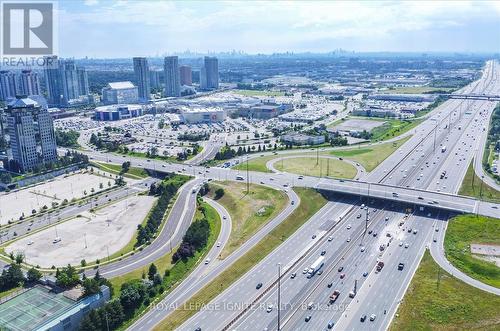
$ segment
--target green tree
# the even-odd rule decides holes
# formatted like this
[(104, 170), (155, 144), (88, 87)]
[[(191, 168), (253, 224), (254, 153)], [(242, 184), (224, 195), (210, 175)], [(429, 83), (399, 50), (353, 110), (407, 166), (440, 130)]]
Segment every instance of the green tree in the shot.
[(158, 271), (157, 268), (153, 262), (149, 267), (148, 274), (148, 279), (152, 281), (154, 280), (154, 276), (156, 275)]
[(30, 268), (27, 272), (27, 281), (31, 283), (37, 282), (42, 276), (42, 273), (36, 269), (34, 268)]

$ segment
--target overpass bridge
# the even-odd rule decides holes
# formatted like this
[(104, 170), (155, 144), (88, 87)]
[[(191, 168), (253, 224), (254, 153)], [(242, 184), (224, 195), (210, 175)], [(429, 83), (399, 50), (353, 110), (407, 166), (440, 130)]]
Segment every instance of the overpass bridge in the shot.
[(479, 215), (500, 218), (500, 205), (494, 202), (484, 201), (469, 197), (451, 194), (390, 185), (349, 180), (335, 179), (321, 179), (314, 187), (319, 190), (331, 191), (346, 194), (369, 197), (413, 204), (418, 207), (448, 210), (449, 211), (465, 213), (474, 213)]
[(456, 99), (475, 100), (498, 101), (500, 101), (500, 95), (496, 95), (476, 94), (443, 94), (451, 99)]

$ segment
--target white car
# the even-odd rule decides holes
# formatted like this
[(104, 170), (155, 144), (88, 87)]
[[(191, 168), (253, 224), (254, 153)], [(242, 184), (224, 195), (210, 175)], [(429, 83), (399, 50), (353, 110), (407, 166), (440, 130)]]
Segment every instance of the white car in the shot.
[(332, 241), (333, 239), (332, 235), (331, 237), (330, 235), (328, 238), (328, 241)]
[(364, 252), (365, 251), (365, 247), (363, 247), (365, 246), (361, 247), (361, 252)]
[(220, 241), (217, 243), (217, 247), (220, 247), (221, 246), (221, 242)]
[(409, 247), (409, 244), (407, 243), (405, 243), (404, 247), (407, 248)]
[(351, 225), (350, 224), (348, 225), (347, 226), (348, 231), (350, 228), (351, 230)]
[(399, 247), (402, 247), (403, 246), (403, 242), (399, 242)]
[(350, 242), (351, 240), (351, 238), (349, 236), (347, 239), (347, 242)]
[(205, 265), (209, 264), (210, 262), (210, 258), (207, 258), (205, 261)]

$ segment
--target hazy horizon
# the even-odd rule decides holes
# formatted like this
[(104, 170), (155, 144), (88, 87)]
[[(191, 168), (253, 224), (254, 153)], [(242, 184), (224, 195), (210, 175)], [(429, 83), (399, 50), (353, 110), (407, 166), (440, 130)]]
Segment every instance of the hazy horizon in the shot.
[(362, 53), (495, 53), (500, 52), (500, 3), (491, 1), (424, 2), (410, 1), (370, 1), (323, 1), (319, 2), (293, 1), (252, 2), (234, 1), (215, 1), (211, 2), (191, 1), (110, 1), (88, 0), (83, 1), (59, 2), (59, 55), (63, 57), (118, 58), (137, 56), (153, 57), (189, 51), (201, 54), (238, 51), (250, 54), (297, 53), (326, 53), (340, 49)]

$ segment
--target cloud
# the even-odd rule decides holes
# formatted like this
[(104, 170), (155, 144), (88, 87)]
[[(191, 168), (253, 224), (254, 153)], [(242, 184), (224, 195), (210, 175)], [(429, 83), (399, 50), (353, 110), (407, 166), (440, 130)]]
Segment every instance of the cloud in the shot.
[[(473, 31), (480, 25), (489, 24), (484, 33), (491, 35), (493, 42), (484, 48), (498, 49), (500, 6), (498, 2), (482, 1), (205, 1), (120, 1), (95, 2), (92, 6), (72, 7), (60, 4), (64, 12), (62, 25), (68, 32), (82, 30), (90, 34), (102, 34), (103, 45), (116, 43), (115, 38), (124, 38), (133, 46), (135, 42), (154, 51), (203, 50), (217, 50), (240, 49), (251, 52), (282, 50), (298, 50), (299, 45), (313, 45), (315, 40), (335, 42), (330, 49), (348, 46), (361, 51), (368, 41), (378, 40), (381, 50), (392, 40), (405, 34), (414, 38), (431, 35), (436, 31), (447, 31), (449, 37), (466, 29)], [(440, 40), (425, 44), (439, 46)], [(318, 49), (325, 49), (325, 44), (318, 45)], [(138, 35), (142, 40), (134, 40)], [(406, 44), (399, 47), (404, 50)], [(151, 42), (151, 47), (144, 43)]]

